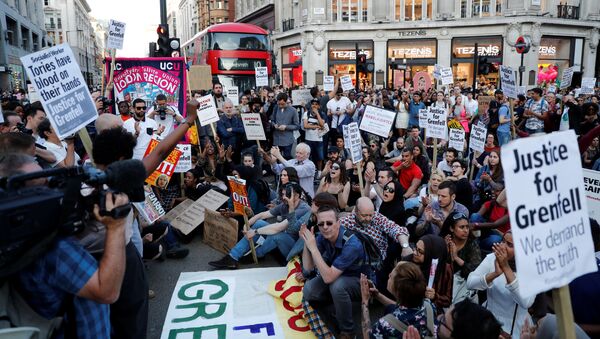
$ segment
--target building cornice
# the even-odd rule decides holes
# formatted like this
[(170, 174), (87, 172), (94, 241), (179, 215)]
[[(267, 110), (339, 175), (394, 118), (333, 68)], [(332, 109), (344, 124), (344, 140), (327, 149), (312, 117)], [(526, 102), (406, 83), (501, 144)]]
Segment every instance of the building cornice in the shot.
[(255, 10), (244, 16), (237, 19), (236, 18), (236, 22), (240, 22), (243, 23), (251, 21), (254, 18), (265, 14), (271, 11), (274, 11), (274, 4), (267, 4)]

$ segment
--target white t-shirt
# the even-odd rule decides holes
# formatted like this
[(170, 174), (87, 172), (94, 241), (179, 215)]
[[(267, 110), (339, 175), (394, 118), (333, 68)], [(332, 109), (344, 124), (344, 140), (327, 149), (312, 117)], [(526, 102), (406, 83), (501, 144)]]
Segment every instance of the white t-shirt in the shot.
[[(163, 136), (167, 136), (168, 135), (173, 131), (175, 119), (173, 115), (166, 114), (165, 118), (163, 121), (158, 114), (156, 114), (153, 119), (154, 119), (158, 126), (159, 129), (161, 126), (165, 126), (165, 129), (161, 135)], [(179, 113), (177, 108), (173, 106), (169, 105), (167, 105), (169, 108), (174, 110), (176, 116), (183, 118), (182, 117), (180, 113)], [(147, 113), (147, 116), (154, 111), (154, 106), (152, 106)]]
[(465, 105), (465, 108), (468, 115), (472, 116), (476, 115), (475, 114), (478, 110), (478, 101), (474, 99), (470, 101), (467, 98), (467, 101), (462, 103)]
[[(320, 137), (319, 136), (319, 130), (317, 129), (305, 129), (305, 138), (307, 141), (311, 141), (320, 142), (324, 140)], [(307, 111), (304, 111), (302, 119), (304, 125), (304, 121), (308, 120), (308, 124), (311, 125), (319, 126), (318, 119), (315, 115), (315, 117), (309, 117)]]
[[(133, 159), (137, 159), (139, 160), (143, 159), (146, 150), (154, 133), (158, 128), (157, 124), (154, 120), (150, 119), (146, 119), (140, 123), (140, 132), (137, 138), (137, 143), (134, 149)], [(135, 124), (136, 120), (134, 118), (130, 118), (124, 123), (123, 127), (129, 132), (135, 135)]]
[(328, 101), (327, 105), (327, 109), (333, 112), (331, 124), (331, 128), (337, 128), (340, 122), (343, 122), (346, 116), (346, 110), (351, 103), (347, 97), (343, 96), (339, 100), (333, 99)]
[[(67, 146), (65, 142), (63, 141), (61, 146), (55, 144), (51, 142), (47, 142), (45, 143), (45, 147), (54, 154), (56, 160), (52, 165), (52, 167), (54, 167), (65, 159), (67, 155), (67, 151), (66, 148)], [(80, 159), (79, 155), (76, 153), (74, 153), (75, 165), (77, 165), (77, 164)]]

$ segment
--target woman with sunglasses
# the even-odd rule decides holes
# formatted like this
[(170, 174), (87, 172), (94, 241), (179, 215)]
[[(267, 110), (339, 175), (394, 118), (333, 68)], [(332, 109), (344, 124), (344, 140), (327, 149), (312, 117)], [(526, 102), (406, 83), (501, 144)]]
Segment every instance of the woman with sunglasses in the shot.
[(466, 287), (466, 280), (468, 276), (481, 262), (481, 253), (475, 237), (472, 235), (468, 217), (460, 212), (452, 212), (445, 220), (441, 230), (440, 235), (445, 239), (448, 249), (449, 256), (453, 266), (454, 278), (452, 303), (456, 303), (472, 295)]
[(534, 304), (535, 296), (524, 298), (519, 294), (519, 283), (517, 275), (515, 262), (513, 237), (511, 231), (504, 235), (502, 243), (493, 244), (493, 253), (487, 256), (475, 270), (468, 276), (467, 283), (467, 288), (476, 290), (487, 291), (487, 300), (484, 306), (491, 311), (502, 325), (502, 329), (514, 338), (519, 338), (521, 328), (526, 320), (532, 322), (528, 309)]
[(351, 186), (346, 175), (346, 171), (342, 169), (341, 164), (336, 162), (332, 164), (331, 169), (325, 176), (321, 181), (316, 193), (326, 192), (332, 194), (336, 198), (338, 202), (339, 208), (346, 209), (350, 191)]
[(379, 208), (378, 212), (392, 221), (399, 225), (405, 225), (406, 221), (406, 218), (404, 206), (403, 190), (401, 185), (398, 181), (394, 179), (386, 184), (383, 188), (382, 202)]

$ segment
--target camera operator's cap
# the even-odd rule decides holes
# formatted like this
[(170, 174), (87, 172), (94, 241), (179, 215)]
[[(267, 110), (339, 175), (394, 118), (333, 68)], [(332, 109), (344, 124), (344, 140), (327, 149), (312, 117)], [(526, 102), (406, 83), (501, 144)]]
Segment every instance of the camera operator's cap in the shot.
[(494, 93), (494, 95), (501, 94), (503, 94), (503, 91), (499, 89), (497, 89)]
[(339, 153), (340, 151), (338, 147), (336, 146), (329, 146), (328, 151), (328, 153)]
[(320, 103), (319, 99), (315, 98), (314, 98), (310, 100), (310, 104), (311, 104), (315, 103), (320, 104)]

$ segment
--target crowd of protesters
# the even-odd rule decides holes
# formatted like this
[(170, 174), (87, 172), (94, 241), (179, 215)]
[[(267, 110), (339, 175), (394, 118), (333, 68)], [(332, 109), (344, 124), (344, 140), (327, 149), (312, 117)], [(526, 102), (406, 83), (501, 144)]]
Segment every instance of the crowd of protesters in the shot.
[[(39, 102), (29, 103), (25, 96), (4, 95), (2, 103), (4, 121), (0, 127), (0, 178), (42, 169), (76, 166), (92, 158), (99, 169), (121, 159), (140, 159), (150, 174), (193, 125), (196, 117), (195, 98), (211, 93), (221, 117), (214, 127), (206, 126), (198, 128), (198, 144), (192, 148), (193, 168), (182, 177), (159, 182), (151, 188), (166, 212), (187, 198), (196, 200), (211, 189), (229, 195), (228, 175), (245, 179), (251, 212), (248, 231), (243, 230), (244, 218), (233, 211), (230, 203), (221, 207), (222, 214), (239, 220), (239, 243), (222, 259), (208, 263), (217, 269), (238, 269), (250, 255), (250, 242), (254, 243), (258, 259), (272, 253), (282, 264), (298, 256), (304, 271), (295, 278), (304, 282), (303, 305), (310, 328), (318, 338), (393, 338), (537, 338), (556, 327), (550, 294), (541, 294), (534, 298), (521, 298), (518, 285), (536, 283), (519, 281), (515, 265), (513, 242), (504, 186), (501, 146), (516, 138), (533, 138), (542, 134), (571, 128), (579, 137), (582, 167), (600, 171), (598, 95), (575, 96), (574, 92), (553, 93), (535, 87), (511, 103), (500, 89), (488, 94), (457, 87), (425, 91), (411, 89), (372, 89), (344, 92), (337, 81), (333, 91), (325, 92), (317, 87), (310, 89), (311, 101), (292, 106), (291, 92), (280, 86), (244, 91), (235, 106), (224, 94), (222, 84), (214, 83), (212, 88), (192, 93), (185, 117), (160, 94), (150, 104), (142, 99), (118, 102), (113, 114), (98, 93), (94, 93), (100, 117), (87, 128), (93, 140), (93, 154), (87, 154), (79, 138), (59, 139)], [(142, 261), (186, 257), (189, 251), (179, 243), (197, 234), (185, 236), (163, 220), (147, 225), (136, 214), (122, 222), (99, 214), (89, 218), (107, 226), (106, 238), (95, 252), (84, 236), (69, 239), (51, 252), (62, 259), (70, 249), (78, 254), (59, 266), (42, 270), (40, 266), (51, 265), (49, 258), (18, 273), (22, 294), (37, 312), (51, 318), (59, 314), (64, 295), (75, 295), (76, 320), (78, 337), (144, 338), (146, 333), (149, 291)], [(432, 106), (443, 109), (468, 134), (474, 123), (485, 126), (488, 132), (483, 153), (470, 153), (467, 140), (463, 149), (448, 148), (445, 140), (426, 139), (419, 125), (419, 110)], [(571, 295), (578, 337), (600, 336), (599, 272), (574, 280)], [(368, 104), (397, 113), (388, 138), (361, 131), (362, 161), (353, 164), (343, 133), (344, 126), (361, 120)], [(267, 139), (258, 143), (246, 140), (241, 115), (259, 113)], [(370, 313), (378, 302), (386, 314), (372, 324)], [(600, 251), (599, 224), (591, 221), (596, 251)], [(143, 157), (152, 138), (160, 139), (160, 147)], [(115, 281), (97, 280), (110, 269), (116, 271)], [(372, 265), (369, 244), (381, 260), (380, 265)], [(480, 96), (494, 94), (488, 105), (481, 105)], [(87, 266), (75, 269), (76, 274), (65, 273), (68, 265), (80, 266)], [(120, 262), (113, 257), (118, 247), (123, 258)], [(47, 293), (43, 302), (35, 301), (41, 293)], [(114, 236), (126, 239), (124, 243), (115, 242)], [(120, 196), (115, 206), (127, 199)]]

